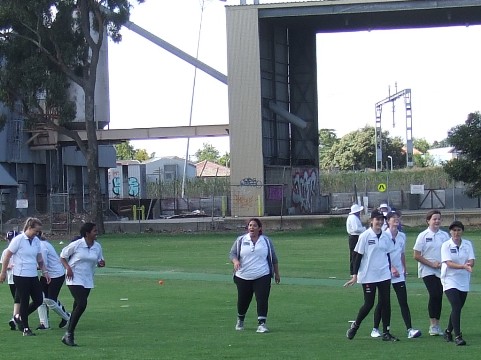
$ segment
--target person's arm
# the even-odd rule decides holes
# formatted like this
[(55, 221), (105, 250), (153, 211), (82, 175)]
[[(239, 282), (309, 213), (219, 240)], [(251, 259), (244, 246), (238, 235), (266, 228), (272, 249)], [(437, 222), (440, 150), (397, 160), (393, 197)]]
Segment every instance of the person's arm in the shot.
[(38, 267), (41, 271), (42, 272), (42, 276), (46, 278), (47, 284), (49, 284), (51, 280), (50, 276), (45, 265), (45, 263), (41, 252), (40, 252), (38, 253), (37, 254), (37, 261)]
[(69, 280), (73, 279), (73, 272), (68, 262), (65, 258), (61, 257), (60, 256), (60, 260), (62, 264), (66, 270), (66, 278)]
[(348, 287), (353, 285), (357, 283), (357, 274), (359, 270), (361, 262), (363, 255), (354, 251), (353, 274), (354, 273), (349, 281), (348, 281), (342, 286), (347, 287)]
[(241, 267), (240, 261), (239, 259), (240, 257), (238, 253), (238, 242), (241, 241), (238, 237), (232, 246), (229, 254), (229, 258), (232, 263), (233, 263), (234, 271), (238, 271)]
[(274, 271), (274, 276), (276, 284), (279, 284), (280, 282), (280, 274), (279, 270), (278, 263), (274, 263), (273, 265)]
[(454, 262), (450, 260), (445, 261), (445, 262), (448, 267), (452, 269), (467, 270), (468, 272), (472, 272), (472, 268), (469, 262), (468, 262), (464, 264), (459, 264)]
[(5, 255), (3, 259), (1, 272), (0, 275), (0, 283), (2, 283), (5, 281), (6, 277), (6, 273), (8, 266), (8, 265), (13, 254), (10, 250), (7, 249), (5, 252)]
[(429, 267), (436, 269), (440, 269), (441, 267), (441, 263), (437, 261), (432, 261), (432, 262), (428, 260), (422, 256), (420, 251), (414, 250), (414, 259), (419, 262)]

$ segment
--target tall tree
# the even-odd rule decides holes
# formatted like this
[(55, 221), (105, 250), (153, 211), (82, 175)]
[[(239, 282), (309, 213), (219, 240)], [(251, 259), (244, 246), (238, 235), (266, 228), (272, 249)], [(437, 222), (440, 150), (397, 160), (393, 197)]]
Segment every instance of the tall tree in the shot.
[(219, 164), (228, 167), (230, 167), (230, 154), (231, 153), (227, 152), (219, 158), (218, 161)]
[(456, 151), (459, 153), (459, 157), (448, 161), (443, 167), (447, 174), (453, 179), (457, 181), (463, 181), (466, 185), (466, 194), (471, 197), (481, 196), (481, 112), (475, 112), (469, 114), (464, 124), (452, 128), (448, 133), (448, 140), (451, 145), (455, 147)]
[[(68, 136), (74, 140), (86, 159), (89, 186), (90, 218), (95, 221), (100, 232), (104, 232), (103, 211), (98, 163), (98, 145), (94, 115), (94, 99), (100, 50), (104, 40), (105, 33), (118, 43), (121, 39), (120, 29), (130, 16), (131, 1), (126, 0), (3, 0), (0, 3), (0, 55), (3, 59), (0, 64), (1, 68), (0, 97), (8, 105), (13, 106), (20, 101), (25, 116), (32, 127), (52, 129)], [(75, 105), (69, 98), (67, 91), (71, 83), (75, 83), (83, 90), (85, 97), (85, 118), (87, 142), (83, 142), (76, 131), (69, 130), (67, 125), (75, 116)], [(145, 0), (136, 0), (139, 4)]]
[(212, 145), (208, 143), (203, 143), (203, 148), (196, 151), (194, 155), (196, 156), (198, 162), (200, 162), (206, 160), (213, 162), (218, 163), (220, 156), (220, 154), (218, 150)]
[[(337, 142), (331, 148), (324, 157), (320, 165), (323, 169), (337, 168), (341, 170), (362, 170), (375, 167), (376, 162), (375, 153), (375, 128), (367, 126), (363, 128), (349, 133), (344, 136)], [(389, 132), (385, 131), (382, 135), (383, 139), (383, 153), (385, 157), (392, 156), (393, 160), (393, 167), (397, 168), (405, 166), (405, 157), (402, 152), (403, 141), (398, 137), (392, 138), (389, 137)]]
[(429, 150), (431, 146), (428, 141), (424, 138), (414, 138), (413, 141), (413, 147), (421, 152), (421, 153), (426, 154), (427, 150)]
[(117, 160), (137, 160), (142, 162), (155, 157), (155, 152), (149, 155), (146, 149), (136, 149), (131, 145), (129, 141), (125, 141), (121, 143), (116, 145), (115, 146), (116, 152), (116, 156)]
[(336, 134), (334, 129), (319, 129), (319, 160), (321, 164), (322, 162), (324, 157), (328, 154), (330, 150), (339, 140)]

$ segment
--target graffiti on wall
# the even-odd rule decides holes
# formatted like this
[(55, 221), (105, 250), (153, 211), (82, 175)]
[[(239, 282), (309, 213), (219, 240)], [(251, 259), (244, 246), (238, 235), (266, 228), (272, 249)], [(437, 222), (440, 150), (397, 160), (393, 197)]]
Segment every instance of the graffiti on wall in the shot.
[(240, 181), (240, 186), (262, 186), (262, 181), (258, 180), (255, 178), (245, 178)]
[[(139, 195), (140, 189), (140, 185), (138, 179), (135, 177), (129, 177), (128, 180), (128, 196), (133, 197), (138, 197)], [(116, 198), (121, 196), (121, 194), (122, 182), (120, 177), (113, 177), (112, 182), (112, 192)]]
[(319, 183), (318, 170), (315, 168), (298, 168), (292, 170), (292, 197), (291, 195), (292, 206), (297, 209), (296, 213), (305, 214), (309, 214), (313, 212), (316, 205), (315, 203), (319, 194)]

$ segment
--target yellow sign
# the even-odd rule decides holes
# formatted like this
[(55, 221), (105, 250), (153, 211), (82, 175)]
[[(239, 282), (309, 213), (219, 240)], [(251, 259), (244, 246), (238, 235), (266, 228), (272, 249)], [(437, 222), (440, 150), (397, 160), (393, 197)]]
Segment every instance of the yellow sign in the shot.
[(382, 183), (381, 183), (379, 184), (378, 184), (377, 188), (379, 192), (384, 192), (388, 189), (387, 188), (386, 184)]

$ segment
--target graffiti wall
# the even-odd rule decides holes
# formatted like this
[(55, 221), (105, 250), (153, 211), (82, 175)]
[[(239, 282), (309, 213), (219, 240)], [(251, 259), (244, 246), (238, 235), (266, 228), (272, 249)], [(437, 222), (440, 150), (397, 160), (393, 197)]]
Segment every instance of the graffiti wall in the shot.
[(114, 199), (137, 198), (141, 198), (145, 197), (143, 193), (145, 192), (146, 186), (145, 166), (141, 164), (131, 164), (127, 165), (119, 165), (115, 168), (111, 168), (108, 172), (109, 190), (109, 198)]
[(291, 201), (291, 207), (289, 210), (289, 214), (310, 214), (319, 212), (320, 190), (318, 168), (292, 168)]

